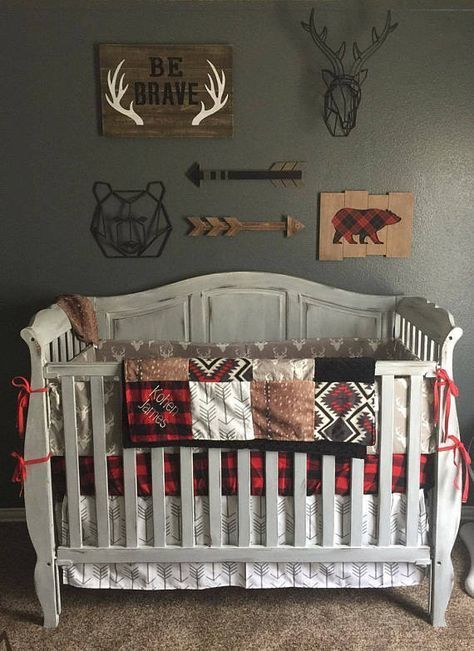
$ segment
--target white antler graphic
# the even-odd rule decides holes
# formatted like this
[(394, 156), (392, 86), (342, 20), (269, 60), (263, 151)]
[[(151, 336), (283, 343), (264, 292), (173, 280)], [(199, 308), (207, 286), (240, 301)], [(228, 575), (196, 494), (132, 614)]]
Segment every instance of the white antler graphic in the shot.
[(123, 59), (116, 68), (112, 77), (110, 69), (108, 72), (107, 77), (107, 81), (110, 94), (110, 98), (106, 93), (105, 97), (109, 105), (118, 112), (128, 117), (136, 123), (134, 124), (142, 126), (144, 124), (143, 119), (133, 110), (133, 101), (131, 101), (128, 110), (120, 104), (121, 100), (128, 88), (128, 84), (124, 87), (123, 82), (124, 84), (125, 73), (122, 74), (117, 89), (117, 78), (121, 68), (125, 61), (125, 59)]
[[(201, 111), (192, 119), (192, 125), (195, 126), (199, 125), (203, 120), (222, 109), (228, 101), (228, 93), (223, 99), (226, 81), (224, 70), (221, 70), (222, 76), (221, 78), (216, 68), (211, 61), (207, 60), (213, 72), (215, 79), (208, 73), (209, 82), (209, 86), (205, 85), (205, 88), (215, 104), (211, 108), (207, 109), (205, 107), (204, 102), (201, 101)], [(217, 83), (217, 92), (216, 87), (215, 83)]]

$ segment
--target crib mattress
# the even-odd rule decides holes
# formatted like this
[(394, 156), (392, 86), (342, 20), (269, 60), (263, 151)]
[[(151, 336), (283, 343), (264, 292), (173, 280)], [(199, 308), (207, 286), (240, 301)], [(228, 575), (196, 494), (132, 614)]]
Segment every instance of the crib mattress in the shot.
[[(341, 587), (351, 588), (408, 586), (419, 584), (426, 575), (426, 568), (410, 563), (268, 563), (217, 562), (213, 563), (178, 563), (74, 564), (63, 569), (63, 582), (74, 587), (149, 590), (198, 589), (232, 586), (254, 589), (292, 587), (322, 588)], [(308, 546), (322, 543), (322, 502), (320, 494), (306, 497), (306, 542)], [(350, 496), (335, 495), (335, 546), (349, 544), (350, 528)], [(378, 495), (363, 495), (362, 545), (376, 544)], [(112, 545), (124, 545), (125, 517), (124, 497), (112, 495), (109, 499), (109, 519)], [(237, 517), (237, 496), (222, 496), (223, 529), (223, 545), (237, 545), (238, 524)], [(391, 544), (405, 544), (406, 498), (404, 494), (396, 493), (392, 495), (391, 516)], [(166, 543), (172, 545), (181, 545), (181, 502), (179, 497), (167, 496), (166, 501)], [(293, 543), (293, 501), (292, 497), (278, 496), (278, 528), (280, 545)], [(151, 497), (138, 497), (138, 538), (140, 546), (153, 545), (153, 524)], [(94, 496), (81, 496), (81, 515), (84, 545), (97, 545), (97, 538), (95, 500)], [(194, 533), (196, 545), (209, 545), (208, 497), (198, 495), (194, 500), (195, 514)], [(251, 509), (251, 545), (263, 544), (265, 540), (265, 498), (253, 495), (250, 499)], [(418, 543), (423, 545), (428, 543), (428, 515), (424, 491), (419, 491), (419, 510)], [(61, 529), (58, 536), (64, 545), (68, 543), (67, 497), (56, 503), (56, 520)]]

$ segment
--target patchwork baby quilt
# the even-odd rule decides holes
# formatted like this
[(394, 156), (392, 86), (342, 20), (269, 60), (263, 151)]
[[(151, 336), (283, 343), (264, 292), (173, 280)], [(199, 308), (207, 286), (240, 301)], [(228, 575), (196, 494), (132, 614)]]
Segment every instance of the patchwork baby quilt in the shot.
[(124, 446), (129, 447), (144, 447), (180, 445), (198, 447), (244, 447), (261, 449), (317, 452), (347, 457), (365, 457), (366, 446), (374, 444), (375, 435), (375, 360), (370, 358), (277, 359), (273, 360), (238, 358), (150, 358), (124, 359), (125, 411)]

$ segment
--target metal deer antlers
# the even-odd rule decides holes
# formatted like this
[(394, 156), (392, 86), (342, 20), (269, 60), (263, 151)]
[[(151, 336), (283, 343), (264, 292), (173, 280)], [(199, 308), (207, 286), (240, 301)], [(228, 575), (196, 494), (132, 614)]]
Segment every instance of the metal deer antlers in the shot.
[(315, 9), (311, 9), (309, 23), (302, 22), (303, 28), (309, 32), (316, 45), (324, 54), (331, 64), (332, 70), (322, 70), (322, 77), (327, 87), (324, 103), (324, 120), (328, 129), (333, 136), (347, 136), (356, 125), (357, 111), (361, 98), (361, 86), (367, 75), (368, 70), (364, 67), (368, 58), (378, 50), (391, 32), (395, 30), (398, 24), (391, 24), (391, 11), (387, 12), (385, 25), (380, 36), (374, 26), (372, 30), (372, 44), (362, 51), (355, 41), (352, 50), (354, 60), (349, 73), (345, 72), (343, 61), (347, 44), (343, 41), (336, 52), (330, 48), (326, 42), (328, 28), (324, 27), (319, 33), (314, 20)]

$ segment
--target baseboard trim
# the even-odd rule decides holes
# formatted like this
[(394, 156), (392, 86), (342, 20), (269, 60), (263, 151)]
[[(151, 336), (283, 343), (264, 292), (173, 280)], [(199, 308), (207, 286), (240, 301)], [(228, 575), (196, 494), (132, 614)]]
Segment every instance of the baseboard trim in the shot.
[(23, 522), (26, 520), (25, 509), (23, 508), (0, 508), (0, 522)]
[(474, 505), (464, 505), (462, 508), (462, 522), (469, 522), (474, 521)]
[[(23, 508), (0, 508), (0, 522), (23, 522), (26, 520), (25, 509)], [(465, 505), (462, 507), (461, 522), (469, 522), (474, 521), (474, 505)]]

